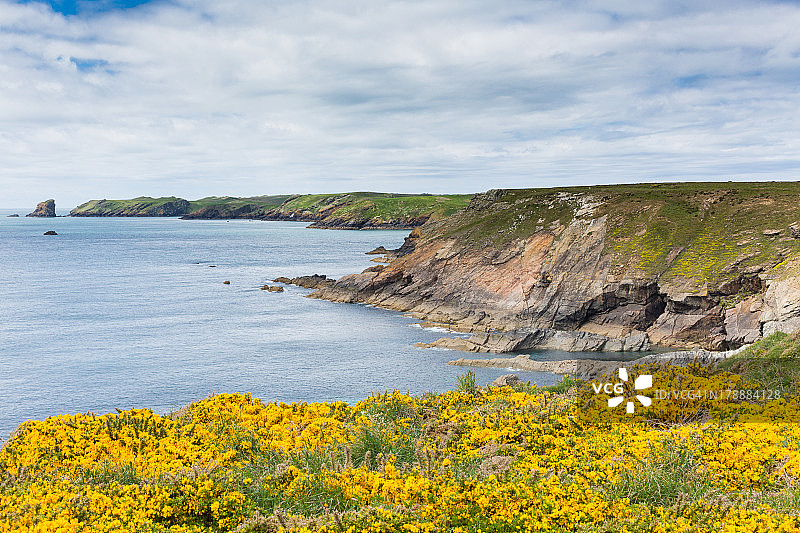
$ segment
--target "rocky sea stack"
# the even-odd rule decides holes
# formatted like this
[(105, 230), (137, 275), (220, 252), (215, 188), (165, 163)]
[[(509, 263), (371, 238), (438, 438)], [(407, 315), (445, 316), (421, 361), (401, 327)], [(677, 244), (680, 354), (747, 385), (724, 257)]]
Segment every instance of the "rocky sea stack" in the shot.
[(55, 199), (49, 199), (38, 204), (33, 212), (25, 216), (28, 217), (36, 217), (49, 218), (56, 217), (55, 204)]

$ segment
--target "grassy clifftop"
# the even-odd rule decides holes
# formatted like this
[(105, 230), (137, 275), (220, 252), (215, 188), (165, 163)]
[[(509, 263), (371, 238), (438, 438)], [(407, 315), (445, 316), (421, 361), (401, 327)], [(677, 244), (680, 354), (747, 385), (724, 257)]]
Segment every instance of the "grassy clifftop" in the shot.
[(475, 196), (468, 209), (424, 230), (423, 237), (453, 237), (468, 246), (501, 248), (513, 241), (526, 238), (540, 231), (558, 232), (576, 219), (588, 220), (606, 217), (606, 252), (612, 254), (615, 273), (668, 279), (680, 276), (711, 284), (720, 283), (734, 272), (774, 268), (800, 251), (800, 182), (759, 183), (730, 183), (680, 183), (619, 185), (541, 189), (498, 190)]
[(304, 195), (290, 199), (275, 210), (272, 216), (291, 215), (316, 221), (314, 225), (322, 227), (331, 226), (344, 227), (356, 225), (380, 227), (386, 225), (409, 227), (419, 225), (429, 219), (437, 220), (448, 216), (467, 205), (472, 195), (420, 195), (362, 192), (341, 194), (326, 194)]
[(192, 212), (208, 207), (215, 207), (222, 206), (230, 208), (238, 208), (243, 206), (252, 205), (264, 208), (271, 208), (279, 206), (293, 195), (263, 195), (265, 196), (247, 197), (242, 198), (226, 196), (220, 197), (215, 196), (203, 198), (198, 200), (190, 201), (190, 208)]
[(155, 198), (141, 197), (128, 200), (92, 200), (72, 209), (71, 216), (181, 216), (192, 219), (248, 218), (270, 220), (293, 220), (313, 222), (312, 227), (354, 228), (417, 227), (429, 219), (435, 220), (445, 217), (466, 206), (472, 195), (443, 195), (439, 196), (364, 192), (335, 194), (285, 195), (262, 196), (245, 198), (227, 197), (208, 197), (193, 201), (172, 197)]

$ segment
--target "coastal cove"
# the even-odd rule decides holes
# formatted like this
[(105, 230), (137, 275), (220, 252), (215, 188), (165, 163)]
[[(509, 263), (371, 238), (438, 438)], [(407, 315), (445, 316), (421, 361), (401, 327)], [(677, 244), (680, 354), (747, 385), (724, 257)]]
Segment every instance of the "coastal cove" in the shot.
[[(63, 413), (106, 412), (134, 407), (166, 413), (215, 392), (250, 392), (266, 401), (354, 401), (375, 392), (396, 389), (418, 393), (451, 389), (464, 370), (446, 364), (456, 355), (453, 351), (416, 348), (414, 342), (434, 342), (443, 332), (419, 328), (415, 321), (395, 311), (303, 298), (310, 291), (288, 285), (283, 293), (269, 293), (258, 288), (280, 275), (295, 276), (317, 273), (338, 277), (375, 265), (365, 253), (379, 246), (397, 247), (409, 232), (405, 230), (321, 231), (296, 222), (181, 220), (174, 218), (7, 218), (20, 210), (0, 210), (0, 264), (6, 281), (0, 286), (0, 438), (5, 439), (20, 422)], [(520, 377), (546, 386), (559, 378), (553, 373), (520, 372)], [(508, 372), (504, 369), (482, 368), (474, 370), (482, 384)], [(574, 358), (576, 354), (540, 352), (542, 359)], [(47, 229), (56, 231), (58, 236), (42, 236)]]

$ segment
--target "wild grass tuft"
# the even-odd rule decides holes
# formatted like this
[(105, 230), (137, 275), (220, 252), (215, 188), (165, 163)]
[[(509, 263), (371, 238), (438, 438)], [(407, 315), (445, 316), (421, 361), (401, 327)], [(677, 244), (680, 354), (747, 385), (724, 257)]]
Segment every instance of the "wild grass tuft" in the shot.
[(465, 374), (457, 376), (457, 382), (458, 384), (456, 389), (458, 393), (459, 392), (470, 394), (474, 394), (477, 389), (477, 385), (475, 373), (472, 370), (468, 370)]
[(560, 381), (553, 385), (547, 386), (542, 389), (555, 394), (564, 394), (574, 387), (578, 386), (579, 380), (571, 376), (564, 376)]
[(649, 454), (644, 460), (634, 457), (637, 463), (633, 469), (622, 474), (621, 479), (607, 488), (607, 495), (614, 499), (629, 498), (632, 503), (638, 503), (650, 506), (660, 506), (669, 507), (681, 500), (697, 501), (712, 491), (712, 481), (709, 475), (703, 471), (695, 453), (687, 444), (666, 441), (657, 446), (651, 445)]
[(718, 364), (718, 369), (742, 375), (747, 380), (757, 388), (779, 391), (780, 395), (784, 396), (800, 392), (800, 331), (791, 335), (781, 332), (775, 332), (759, 342), (752, 345), (743, 351)]

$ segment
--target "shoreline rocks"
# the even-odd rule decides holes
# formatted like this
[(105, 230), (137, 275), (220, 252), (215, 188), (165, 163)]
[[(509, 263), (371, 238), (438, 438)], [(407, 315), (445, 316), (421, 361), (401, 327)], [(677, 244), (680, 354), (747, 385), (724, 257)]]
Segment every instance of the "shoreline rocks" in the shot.
[(438, 347), (473, 352), (503, 353), (534, 349), (548, 349), (575, 352), (595, 351), (600, 352), (632, 352), (647, 351), (652, 347), (646, 333), (633, 334), (623, 338), (615, 338), (593, 333), (578, 331), (562, 331), (543, 328), (519, 328), (507, 332), (497, 333), (476, 333), (468, 338), (442, 338), (429, 344), (417, 343), (417, 347)]
[(463, 358), (447, 362), (448, 365), (487, 368), (501, 368), (521, 371), (538, 372), (547, 372), (584, 378), (610, 373), (620, 366), (621, 362), (617, 361), (591, 360), (592, 359), (580, 360), (576, 359), (556, 361), (535, 361), (530, 359), (528, 355), (520, 355), (510, 358), (472, 359)]
[(312, 289), (317, 289), (333, 285), (336, 280), (329, 278), (325, 275), (314, 274), (309, 276), (301, 276), (289, 279), (291, 278), (282, 276), (274, 279), (273, 281), (286, 284), (287, 285), (295, 285), (303, 288)]
[(389, 249), (388, 251), (384, 246), (380, 246), (370, 251), (364, 253), (367, 255), (384, 255), (389, 253)]
[(637, 359), (626, 361), (616, 360), (572, 359), (553, 361), (539, 361), (531, 359), (529, 355), (523, 354), (508, 358), (474, 359), (462, 358), (448, 362), (447, 365), (486, 368), (501, 368), (521, 371), (540, 372), (548, 372), (582, 378), (591, 378), (603, 375), (609, 375), (622, 366), (629, 366), (654, 363), (666, 363), (677, 366), (686, 366), (693, 363), (708, 365), (715, 364), (744, 350), (748, 346), (744, 346), (738, 349), (720, 352), (715, 352), (704, 350), (690, 350), (651, 354)]

